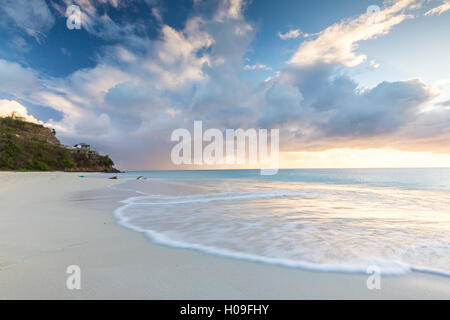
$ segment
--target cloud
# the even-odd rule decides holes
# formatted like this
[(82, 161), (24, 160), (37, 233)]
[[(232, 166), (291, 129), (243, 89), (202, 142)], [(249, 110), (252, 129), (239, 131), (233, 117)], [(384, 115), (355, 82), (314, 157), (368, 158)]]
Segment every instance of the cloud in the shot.
[(9, 116), (14, 113), (18, 116), (23, 117), (26, 121), (34, 123), (42, 124), (42, 122), (36, 119), (33, 115), (29, 114), (29, 113), (26, 107), (22, 105), (18, 102), (13, 100), (0, 99), (0, 117), (5, 117)]
[(346, 75), (336, 73), (338, 66), (331, 66), (326, 63), (307, 67), (291, 66), (282, 71), (280, 76), (268, 82), (270, 88), (266, 97), (263, 117), (259, 119), (259, 124), (268, 128), (283, 128), (283, 147), (302, 149), (326, 149), (342, 143), (342, 147), (357, 145), (362, 139), (366, 142), (388, 136), (395, 136), (397, 132), (420, 118), (422, 107), (431, 102), (438, 94), (434, 88), (427, 85), (417, 79), (393, 82), (383, 82), (372, 88), (359, 89), (357, 83)]
[(159, 9), (155, 7), (154, 6), (151, 10), (153, 16), (155, 17), (157, 21), (162, 23), (163, 20), (162, 17), (161, 13)]
[(110, 118), (107, 114), (103, 113), (89, 121), (80, 121), (76, 123), (75, 127), (78, 132), (82, 132), (88, 136), (100, 136), (107, 135), (111, 129), (111, 123)]
[(444, 87), (450, 85), (450, 78), (448, 79), (441, 79), (435, 82), (435, 86), (440, 87)]
[(370, 62), (370, 66), (374, 69), (378, 69), (380, 65), (374, 60), (371, 60)]
[(143, 36), (146, 25), (137, 21), (126, 19), (122, 19), (122, 16), (115, 16), (113, 20), (110, 16), (110, 11), (113, 10), (117, 13), (117, 9), (121, 9), (125, 10), (129, 8), (131, 12), (138, 9), (133, 6), (137, 3), (133, 1), (105, 0), (63, 0), (51, 2), (53, 8), (61, 17), (68, 18), (67, 8), (72, 5), (77, 5), (80, 9), (80, 16), (81, 28), (85, 30), (92, 35), (107, 41), (117, 43), (137, 49), (141, 49), (145, 44), (147, 39)]
[(33, 91), (37, 89), (39, 85), (39, 81), (34, 71), (28, 68), (23, 68), (20, 64), (0, 59), (0, 92), (3, 92), (11, 94), (20, 96)]
[[(439, 95), (437, 89), (417, 79), (380, 83), (371, 88), (363, 88), (349, 76), (348, 68), (359, 64), (366, 58), (365, 54), (357, 51), (358, 42), (387, 34), (395, 26), (411, 16), (405, 10), (410, 10), (414, 3), (406, 0), (392, 2), (380, 12), (379, 26), (367, 25), (367, 15), (341, 21), (319, 32), (314, 39), (304, 41), (283, 69), (272, 71), (275, 75), (257, 84), (241, 78), (242, 70), (272, 70), (268, 66), (261, 64), (246, 64), (246, 55), (251, 50), (256, 31), (251, 22), (247, 21), (242, 11), (245, 7), (245, 1), (220, 0), (212, 14), (195, 13), (189, 16), (183, 28), (175, 28), (159, 21), (157, 38), (138, 37), (139, 25), (130, 24), (128, 29), (119, 30), (123, 24), (116, 22), (110, 31), (95, 27), (98, 23), (108, 26), (108, 17), (101, 18), (103, 13), (97, 1), (77, 1), (92, 21), (90, 33), (105, 38), (118, 34), (117, 42), (108, 45), (97, 58), (95, 67), (82, 69), (62, 78), (51, 78), (16, 63), (0, 60), (0, 91), (15, 96), (17, 100), (50, 107), (63, 113), (61, 121), (49, 121), (65, 144), (70, 144), (86, 140), (99, 149), (110, 153), (122, 168), (168, 168), (160, 164), (170, 162), (170, 132), (178, 127), (191, 128), (194, 120), (203, 120), (205, 127), (224, 128), (281, 128), (281, 147), (285, 150), (321, 150), (338, 147), (363, 148), (368, 146), (407, 149), (422, 148), (449, 151), (449, 112), (441, 109), (426, 113), (423, 108)], [(123, 6), (122, 2), (107, 2), (104, 6)], [(373, 69), (378, 65), (374, 60), (369, 60)]]
[(301, 116), (303, 97), (300, 91), (294, 86), (288, 84), (276, 83), (270, 86), (265, 95), (265, 100), (267, 104), (265, 108), (262, 117), (259, 118), (258, 125), (264, 128), (269, 128), (284, 124), (293, 118), (297, 118)]
[[(402, 144), (401, 140), (408, 139), (404, 132), (410, 131), (412, 126), (417, 126), (427, 138), (430, 146), (436, 146), (439, 135), (432, 137), (439, 131), (441, 135), (443, 130), (425, 131), (426, 126), (421, 125), (425, 116), (436, 121), (428, 121), (427, 127), (443, 127), (437, 117), (431, 117), (432, 113), (424, 113), (425, 107), (440, 94), (435, 87), (428, 86), (419, 79), (391, 82), (382, 82), (372, 88), (360, 88), (358, 83), (348, 76), (346, 68), (357, 65), (367, 58), (363, 53), (355, 53), (359, 41), (375, 38), (388, 33), (392, 27), (410, 17), (403, 12), (414, 7), (414, 1), (395, 1), (380, 11), (378, 26), (367, 24), (368, 15), (364, 14), (356, 18), (344, 20), (325, 29), (317, 34), (317, 38), (302, 43), (289, 61), (289, 65), (275, 76), (266, 80), (268, 89), (265, 99), (264, 114), (259, 120), (259, 124), (269, 128), (277, 127), (282, 128), (282, 148), (293, 150), (321, 150), (337, 147), (366, 147), (370, 145), (381, 147), (392, 145), (397, 136), (399, 142), (395, 145), (400, 149), (411, 148), (414, 144), (409, 141)], [(287, 98), (274, 103), (274, 96)], [(374, 68), (379, 66), (373, 59), (369, 64)]]
[(26, 1), (28, 0), (4, 0), (0, 8), (0, 12), (2, 15), (3, 24), (7, 26), (10, 22), (16, 28), (35, 38), (39, 42), (45, 37), (45, 33), (54, 25), (55, 19), (49, 8), (44, 0)]
[(445, 12), (449, 10), (450, 10), (450, 2), (449, 0), (445, 0), (442, 4), (432, 9), (431, 9), (424, 14), (427, 16), (432, 15), (436, 15), (434, 14), (440, 15)]
[[(243, 67), (244, 58), (254, 34), (253, 27), (242, 17), (240, 10), (244, 3), (225, 0), (211, 17), (193, 16), (187, 20), (184, 28), (176, 29), (161, 22), (158, 39), (141, 38), (139, 50), (120, 38), (120, 44), (110, 46), (99, 56), (95, 67), (79, 70), (63, 78), (37, 77), (34, 71), (13, 63), (0, 60), (0, 70), (4, 71), (4, 82), (0, 74), (0, 89), (18, 96), (25, 101), (50, 107), (61, 112), (63, 116), (60, 121), (51, 120), (48, 124), (55, 128), (63, 142), (70, 144), (86, 140), (96, 147), (107, 151), (118, 144), (126, 147), (115, 149), (114, 158), (131, 166), (137, 164), (130, 158), (130, 154), (139, 154), (149, 162), (156, 161), (158, 152), (169, 154), (170, 144), (167, 140), (172, 129), (182, 126), (187, 126), (198, 117), (210, 120), (211, 125), (222, 125), (224, 119), (233, 124), (243, 120), (239, 115), (250, 114), (247, 101), (254, 98), (248, 85), (236, 80)], [(96, 20), (99, 12), (92, 1), (76, 2)], [(18, 90), (27, 78), (33, 84), (28, 91)], [(10, 86), (8, 74), (18, 78)]]
[(279, 37), (283, 40), (291, 39), (295, 39), (301, 36), (306, 37), (310, 36), (306, 33), (301, 32), (301, 30), (299, 29), (292, 29), (285, 33), (278, 33)]
[(260, 69), (267, 70), (271, 70), (273, 69), (267, 66), (268, 65), (260, 64), (256, 64), (252, 65), (245, 65), (244, 68), (246, 70), (255, 70)]
[(400, 0), (385, 8), (378, 13), (376, 21), (372, 19), (372, 13), (365, 13), (354, 19), (346, 19), (327, 28), (318, 33), (315, 39), (303, 42), (292, 57), (289, 62), (298, 65), (312, 65), (318, 63), (338, 63), (348, 67), (356, 66), (365, 60), (366, 56), (362, 53), (355, 52), (358, 46), (358, 42), (365, 40), (373, 39), (379, 36), (387, 34), (392, 28), (411, 16), (403, 12), (414, 4), (416, 0)]
[(232, 19), (237, 20), (242, 18), (242, 11), (245, 5), (245, 1), (243, 0), (222, 0), (217, 11), (214, 19), (217, 21), (222, 22), (227, 19)]
[(438, 106), (450, 107), (450, 100), (445, 100), (447, 101), (443, 101), (435, 104)]
[(325, 123), (320, 123), (321, 130), (328, 136), (356, 136), (361, 137), (379, 135), (395, 132), (401, 127), (409, 123), (416, 118), (420, 107), (426, 103), (431, 101), (436, 96), (433, 90), (417, 79), (412, 80), (393, 82), (383, 82), (375, 87), (360, 94), (352, 94), (349, 92), (340, 92), (335, 96), (348, 96), (344, 105), (334, 105), (336, 111), (332, 115)]
[(188, 21), (184, 31), (178, 31), (167, 25), (163, 26), (161, 32), (161, 40), (154, 43), (154, 49), (149, 55), (143, 65), (143, 69), (158, 75), (165, 86), (172, 87), (183, 84), (185, 81), (194, 80), (200, 80), (204, 78), (203, 67), (205, 65), (212, 64), (208, 54), (202, 54), (201, 51), (210, 47), (214, 41), (208, 32), (203, 30), (204, 21), (200, 18), (195, 18)]

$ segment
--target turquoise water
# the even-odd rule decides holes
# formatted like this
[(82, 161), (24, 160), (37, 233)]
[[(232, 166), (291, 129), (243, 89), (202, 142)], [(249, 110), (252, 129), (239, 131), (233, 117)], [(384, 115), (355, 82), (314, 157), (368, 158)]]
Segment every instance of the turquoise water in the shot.
[(134, 171), (126, 172), (125, 175), (142, 175), (155, 178), (174, 179), (200, 179), (204, 180), (219, 179), (253, 179), (258, 182), (267, 181), (310, 182), (337, 184), (366, 184), (370, 186), (381, 187), (395, 187), (415, 189), (425, 189), (450, 190), (450, 168), (414, 168), (396, 169), (391, 169), (280, 169), (277, 175), (261, 176), (259, 170), (220, 170), (176, 171)]
[[(135, 190), (137, 195), (123, 201), (123, 205), (114, 212), (120, 224), (146, 234), (155, 242), (166, 245), (203, 251), (207, 253), (260, 262), (320, 271), (349, 272), (364, 273), (369, 266), (378, 266), (384, 274), (403, 274), (413, 271), (431, 272), (445, 276), (450, 275), (450, 169), (346, 169), (282, 170), (275, 176), (259, 176), (259, 170), (167, 171), (128, 172), (120, 175), (122, 182), (112, 188)], [(150, 188), (155, 182), (177, 192), (167, 192), (167, 188)], [(139, 176), (145, 176), (144, 180), (135, 180)]]

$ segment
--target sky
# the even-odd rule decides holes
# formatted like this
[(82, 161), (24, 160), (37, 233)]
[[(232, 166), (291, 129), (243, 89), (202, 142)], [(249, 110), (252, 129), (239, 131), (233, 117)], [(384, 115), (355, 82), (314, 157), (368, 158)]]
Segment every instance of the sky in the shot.
[[(405, 167), (450, 166), (450, 0), (401, 0), (395, 1), (357, 0), (169, 0), (59, 0), (51, 1), (0, 0), (0, 116), (16, 111), (27, 119), (56, 129), (57, 136), (64, 144), (89, 143), (97, 150), (110, 155), (121, 170), (180, 169), (171, 162), (170, 153), (174, 144), (169, 137), (176, 128), (192, 129), (194, 120), (202, 120), (204, 128), (253, 128), (280, 129), (280, 166), (292, 168), (313, 167)], [(75, 4), (80, 10), (80, 28), (68, 28), (68, 20), (73, 21), (67, 8)]]

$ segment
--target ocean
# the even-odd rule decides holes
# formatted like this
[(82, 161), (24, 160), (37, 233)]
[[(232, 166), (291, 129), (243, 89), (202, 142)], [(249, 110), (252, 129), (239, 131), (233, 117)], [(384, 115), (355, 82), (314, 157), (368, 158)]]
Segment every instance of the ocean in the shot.
[[(115, 215), (119, 224), (145, 234), (154, 242), (164, 245), (195, 250), (226, 257), (316, 271), (362, 273), (375, 266), (385, 275), (400, 275), (415, 271), (450, 276), (450, 168), (432, 168), (428, 169), (286, 169), (273, 176), (261, 176), (257, 170), (159, 171), (127, 172), (119, 175), (120, 181), (110, 188), (135, 192), (134, 196), (123, 200)], [(157, 182), (179, 191), (169, 192), (147, 187)], [(145, 179), (136, 180), (141, 175)]]

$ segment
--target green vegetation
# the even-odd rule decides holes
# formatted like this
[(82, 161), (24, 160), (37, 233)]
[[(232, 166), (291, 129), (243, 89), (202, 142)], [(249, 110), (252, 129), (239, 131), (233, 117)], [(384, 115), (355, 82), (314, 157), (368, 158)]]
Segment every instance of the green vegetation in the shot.
[(14, 115), (9, 116), (11, 117), (0, 118), (0, 170), (8, 170), (51, 171), (55, 170), (66, 171), (116, 171), (113, 167), (114, 163), (108, 156), (101, 156), (94, 152), (80, 152), (72, 151), (60, 144), (54, 135), (54, 130), (48, 129), (41, 125), (27, 122), (21, 118)]

